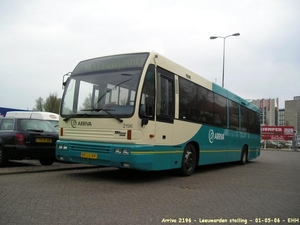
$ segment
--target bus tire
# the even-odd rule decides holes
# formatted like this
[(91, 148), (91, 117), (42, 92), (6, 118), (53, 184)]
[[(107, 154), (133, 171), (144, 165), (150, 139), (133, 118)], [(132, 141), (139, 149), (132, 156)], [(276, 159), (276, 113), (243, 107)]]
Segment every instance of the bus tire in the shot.
[(243, 146), (241, 156), (240, 163), (241, 165), (245, 165), (247, 163), (248, 159), (248, 150), (246, 146)]
[(5, 155), (4, 150), (1, 146), (0, 149), (0, 167), (5, 167), (7, 165), (9, 160), (7, 159)]
[(196, 151), (194, 145), (190, 144), (187, 144), (184, 150), (182, 158), (182, 162), (180, 170), (180, 174), (183, 176), (190, 176), (194, 171), (196, 167), (197, 162), (197, 158)]

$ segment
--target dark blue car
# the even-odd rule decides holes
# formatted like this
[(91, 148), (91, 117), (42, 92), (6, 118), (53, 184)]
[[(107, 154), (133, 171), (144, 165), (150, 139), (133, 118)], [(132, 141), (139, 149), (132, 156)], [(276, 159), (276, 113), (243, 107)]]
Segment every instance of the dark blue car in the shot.
[(0, 167), (6, 166), (9, 160), (36, 159), (40, 161), (41, 165), (52, 165), (55, 160), (55, 144), (58, 139), (58, 133), (52, 124), (47, 121), (38, 119), (22, 118), (0, 118)]

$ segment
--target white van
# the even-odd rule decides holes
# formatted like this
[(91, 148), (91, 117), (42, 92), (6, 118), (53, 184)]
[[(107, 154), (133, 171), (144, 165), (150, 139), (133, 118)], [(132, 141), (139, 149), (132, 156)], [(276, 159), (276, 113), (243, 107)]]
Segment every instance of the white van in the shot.
[(8, 111), (5, 117), (12, 118), (30, 118), (46, 120), (50, 122), (57, 130), (58, 132), (59, 126), (59, 115), (55, 113), (50, 112), (32, 111)]

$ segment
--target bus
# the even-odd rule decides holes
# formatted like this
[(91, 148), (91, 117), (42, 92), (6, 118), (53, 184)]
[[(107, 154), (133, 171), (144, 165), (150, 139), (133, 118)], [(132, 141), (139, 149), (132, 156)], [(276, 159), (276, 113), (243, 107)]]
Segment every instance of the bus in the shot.
[(81, 61), (63, 82), (64, 90), (61, 103), (59, 125), (59, 139), (56, 144), (56, 159), (63, 161), (97, 165), (102, 166), (151, 171), (176, 169), (184, 176), (190, 176), (198, 165), (204, 165), (237, 161), (244, 164), (260, 155), (260, 129), (259, 108), (247, 101), (227, 90), (155, 52), (151, 51), (107, 56)]

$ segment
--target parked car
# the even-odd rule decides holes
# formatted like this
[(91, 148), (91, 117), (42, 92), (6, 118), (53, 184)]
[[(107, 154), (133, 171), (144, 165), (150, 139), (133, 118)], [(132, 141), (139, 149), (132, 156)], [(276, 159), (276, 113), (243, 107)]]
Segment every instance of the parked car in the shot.
[(293, 146), (292, 141), (283, 141), (285, 142), (281, 142), (282, 147), (285, 148), (291, 149)]
[[(282, 144), (276, 142), (271, 140), (267, 140), (266, 143), (266, 148), (271, 148), (280, 149), (282, 148)], [(264, 148), (265, 146), (265, 141), (261, 141), (261, 148)]]
[(13, 118), (28, 118), (39, 119), (48, 121), (54, 126), (58, 133), (59, 129), (59, 115), (55, 113), (49, 112), (31, 111), (10, 111), (6, 113), (5, 117), (8, 118), (8, 117)]
[(4, 167), (8, 162), (10, 160), (34, 159), (38, 159), (42, 165), (52, 165), (55, 160), (55, 145), (58, 138), (58, 133), (51, 123), (47, 121), (39, 119), (23, 118), (8, 118), (4, 117), (0, 119), (0, 167)]

